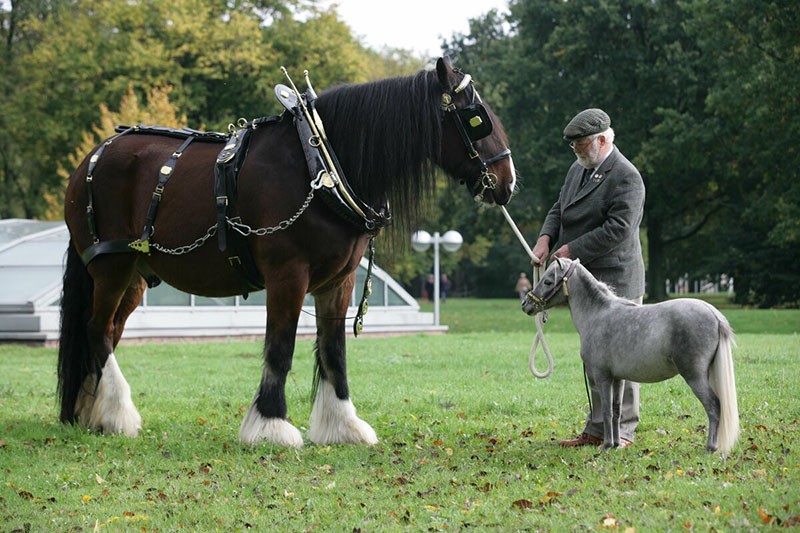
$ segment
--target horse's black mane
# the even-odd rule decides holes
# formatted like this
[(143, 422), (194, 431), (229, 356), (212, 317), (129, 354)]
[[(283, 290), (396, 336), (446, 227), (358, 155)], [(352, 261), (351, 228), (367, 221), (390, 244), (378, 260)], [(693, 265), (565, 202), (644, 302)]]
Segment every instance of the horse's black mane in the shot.
[(364, 202), (377, 208), (387, 198), (393, 213), (400, 214), (404, 222), (410, 222), (419, 212), (421, 198), (433, 191), (435, 172), (434, 163), (438, 160), (442, 134), (440, 105), (442, 89), (434, 71), (422, 71), (413, 76), (390, 78), (362, 84), (344, 85), (328, 89), (319, 96), (317, 106), (329, 138), (347, 179)]

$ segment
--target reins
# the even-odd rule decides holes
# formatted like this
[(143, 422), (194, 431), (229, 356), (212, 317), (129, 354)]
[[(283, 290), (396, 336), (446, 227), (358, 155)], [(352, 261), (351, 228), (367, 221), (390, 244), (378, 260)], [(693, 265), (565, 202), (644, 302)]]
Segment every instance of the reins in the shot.
[[(553, 359), (543, 333), (543, 325), (545, 321), (545, 313), (541, 312), (536, 314), (534, 318), (536, 323), (537, 332), (531, 349), (529, 355), (529, 369), (534, 376), (541, 379), (549, 376), (553, 370)], [(505, 218), (525, 250), (528, 255), (531, 259), (533, 268), (532, 279), (533, 286), (537, 285), (544, 271), (544, 265), (534, 254), (515, 223), (504, 206), (499, 206)], [(540, 343), (548, 363), (548, 367), (546, 371), (540, 372), (536, 369), (535, 362), (536, 351)]]

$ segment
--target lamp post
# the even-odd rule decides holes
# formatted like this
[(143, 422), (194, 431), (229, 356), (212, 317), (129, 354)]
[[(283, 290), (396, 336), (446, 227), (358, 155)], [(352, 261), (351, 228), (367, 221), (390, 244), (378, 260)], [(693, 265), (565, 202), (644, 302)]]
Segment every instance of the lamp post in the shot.
[(454, 230), (450, 230), (441, 235), (435, 231), (432, 237), (427, 231), (421, 230), (413, 234), (411, 240), (413, 249), (418, 252), (425, 252), (433, 243), (434, 249), (434, 325), (439, 327), (440, 321), (439, 307), (440, 303), (440, 272), (439, 249), (440, 245), (446, 252), (455, 252), (459, 250), (463, 242), (463, 238), (460, 233)]

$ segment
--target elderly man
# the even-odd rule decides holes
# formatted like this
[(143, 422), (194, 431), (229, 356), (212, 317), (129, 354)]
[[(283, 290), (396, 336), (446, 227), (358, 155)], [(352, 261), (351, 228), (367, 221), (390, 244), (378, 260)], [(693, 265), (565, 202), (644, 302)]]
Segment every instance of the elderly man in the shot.
[[(611, 286), (617, 295), (641, 304), (644, 291), (644, 265), (639, 237), (639, 227), (642, 219), (645, 191), (641, 175), (631, 162), (614, 145), (615, 136), (609, 116), (601, 109), (594, 108), (581, 111), (565, 127), (563, 135), (577, 158), (568, 171), (558, 198), (546, 217), (533, 251), (534, 255), (544, 262), (553, 247), (552, 257), (577, 258), (598, 279)], [(584, 430), (577, 438), (559, 442), (563, 446), (601, 445), (603, 441), (603, 423), (600, 400), (588, 368), (593, 408), (587, 417)], [(639, 420), (639, 383), (626, 381), (622, 406), (620, 432), (622, 448), (629, 445), (634, 441), (634, 432)]]

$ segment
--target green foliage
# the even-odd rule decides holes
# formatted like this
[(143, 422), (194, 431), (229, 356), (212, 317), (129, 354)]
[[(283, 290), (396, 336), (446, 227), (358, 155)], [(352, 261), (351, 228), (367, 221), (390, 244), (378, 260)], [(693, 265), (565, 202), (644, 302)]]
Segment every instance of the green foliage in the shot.
[(278, 66), (286, 65), (299, 82), (306, 67), (319, 88), (346, 81), (364, 81), (369, 76), (385, 75), (390, 68), (409, 69), (413, 63), (408, 56), (401, 62), (388, 61), (360, 47), (334, 13), (309, 10), (301, 23), (294, 12), (299, 1), (217, 2), (206, 0), (160, 0), (149, 2), (116, 2), (105, 0), (76, 0), (72, 1), (34, 3), (2, 11), (7, 49), (2, 58), (4, 99), (0, 104), (0, 217), (41, 217), (47, 208), (46, 195), (59, 194), (62, 186), (57, 169), (70, 167), (68, 157), (100, 120), (101, 108), (116, 109), (131, 87), (142, 99), (152, 87), (172, 87), (171, 102), (191, 127), (224, 130), (239, 117), (254, 118), (280, 111), (272, 92), (275, 84), (284, 81)]
[[(0, 345), (0, 517), (7, 530), (279, 530), (572, 530), (756, 530), (769, 526), (797, 526), (800, 519), (797, 479), (800, 454), (795, 445), (800, 409), (794, 388), (784, 386), (799, 381), (798, 311), (780, 311), (792, 317), (795, 333), (777, 334), (768, 319), (775, 311), (742, 311), (742, 323), (761, 324), (762, 330), (739, 334), (734, 354), (742, 424), (741, 442), (726, 459), (704, 451), (706, 418), (699, 403), (681, 379), (641, 386), (642, 419), (633, 448), (606, 453), (590, 448), (561, 449), (556, 442), (580, 430), (585, 403), (576, 332), (565, 330), (568, 320), (559, 308), (544, 330), (556, 361), (553, 375), (538, 381), (527, 372), (527, 358), (534, 331), (532, 320), (520, 312), (514, 299), (488, 301), (449, 299), (442, 310), (443, 320), (469, 324), (467, 332), (382, 338), (366, 337), (348, 341), (351, 390), (359, 415), (375, 427), (381, 442), (373, 447), (307, 445), (299, 451), (239, 444), (235, 435), (262, 373), (261, 342), (122, 344), (116, 352), (145, 423), (138, 439), (100, 435), (57, 423), (55, 404), (55, 348)], [(313, 341), (300, 339), (286, 389), (291, 418), (302, 429), (308, 423)]]
[[(734, 276), (739, 302), (766, 307), (800, 305), (800, 246), (799, 123), (800, 4), (783, 0), (690, 0), (678, 3), (641, 0), (512, 0), (508, 17), (494, 11), (469, 22), (469, 31), (444, 43), (459, 66), (473, 75), (477, 89), (499, 114), (509, 135), (521, 186), (508, 210), (532, 243), (574, 157), (561, 138), (563, 126), (578, 110), (597, 105), (610, 113), (620, 149), (640, 167), (648, 190), (644, 227), (649, 297), (666, 299), (665, 281), (688, 273), (693, 279), (723, 273)], [(170, 102), (191, 127), (221, 130), (241, 116), (252, 118), (278, 111), (271, 88), (283, 80), (278, 67), (284, 64), (298, 81), (307, 68), (318, 91), (332, 85), (412, 73), (423, 63), (405, 50), (366, 50), (333, 8), (299, 0), (228, 1), (169, 0), (115, 2), (108, 0), (34, 0), (1, 4), (0, 105), (0, 217), (50, 217), (63, 187), (59, 169), (69, 169), (74, 151), (100, 122), (103, 107), (116, 110), (131, 86), (141, 100), (154, 87), (172, 87)], [(466, 238), (463, 251), (443, 257), (443, 265), (460, 293), (486, 297), (505, 297), (520, 271), (529, 269), (528, 259), (497, 210), (477, 209), (464, 189), (442, 184), (435, 207), (421, 223), (429, 231), (459, 230)], [(383, 266), (408, 285), (431, 268), (429, 259), (409, 252), (406, 236), (399, 236), (395, 247), (380, 255)]]
[[(687, 25), (704, 50), (713, 53), (717, 66), (707, 101), (707, 110), (713, 116), (721, 180), (728, 193), (727, 221), (715, 229), (724, 250), (717, 258), (717, 263), (732, 265), (737, 287), (737, 296), (741, 302), (767, 307), (782, 304), (797, 306), (800, 301), (800, 271), (793, 266), (800, 260), (798, 239), (800, 224), (800, 186), (797, 179), (800, 166), (800, 149), (797, 142), (800, 131), (796, 118), (800, 112), (800, 102), (794, 89), (800, 82), (800, 36), (796, 30), (800, 21), (800, 6), (791, 2), (761, 2), (750, 0), (730, 2), (704, 0), (692, 3), (693, 20)], [(731, 231), (729, 220), (735, 220), (735, 230)]]
[[(779, 304), (796, 305), (800, 298), (800, 275), (792, 267), (797, 261), (800, 194), (796, 178), (800, 162), (797, 145), (798, 100), (793, 89), (799, 82), (800, 36), (796, 30), (800, 7), (790, 2), (698, 0), (687, 2), (653, 2), (646, 0), (564, 2), (553, 0), (510, 2), (511, 14), (504, 22), (491, 15), (473, 24), (471, 36), (455, 40), (452, 47), (467, 71), (480, 73), (481, 91), (497, 98), (491, 100), (510, 133), (515, 165), (522, 176), (521, 190), (509, 208), (531, 243), (536, 237), (539, 225), (556, 196), (573, 156), (560, 139), (563, 126), (580, 109), (597, 106), (609, 111), (620, 149), (641, 168), (648, 192), (645, 217), (649, 296), (655, 300), (665, 299), (664, 280), (688, 273), (694, 277), (727, 273), (735, 276), (740, 300), (767, 306)], [(501, 251), (506, 244), (498, 241), (484, 270), (494, 273), (496, 284), (478, 283), (478, 295), (501, 295), (525, 257)], [(758, 257), (775, 261), (777, 268), (765, 270)], [(509, 31), (494, 35), (505, 21)], [(488, 227), (477, 230), (488, 235)]]

